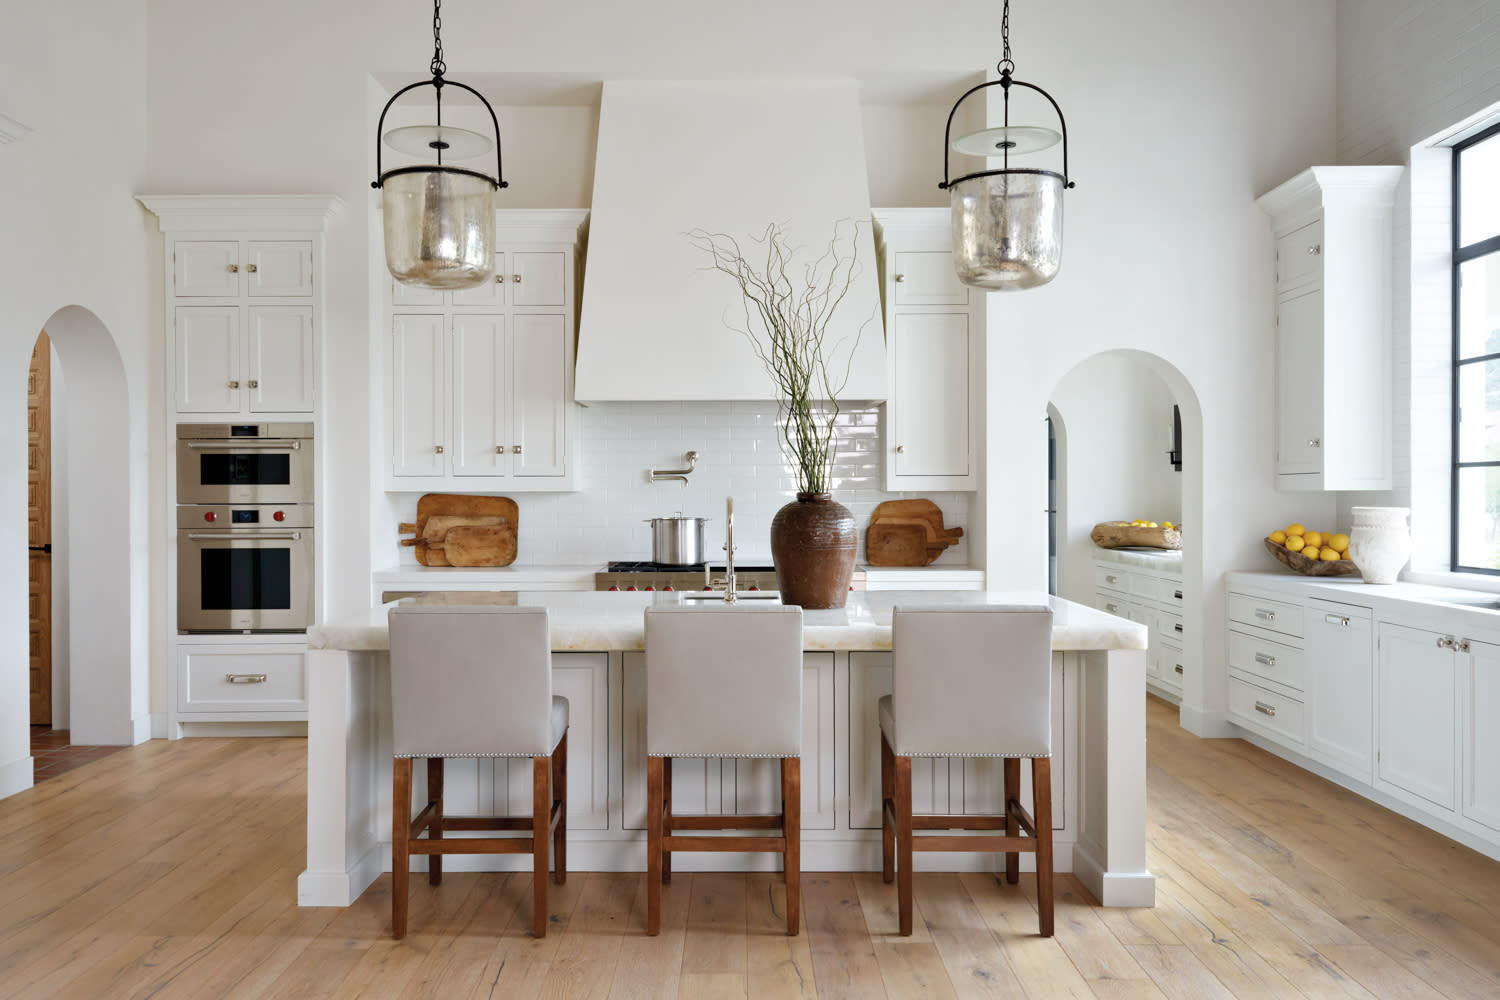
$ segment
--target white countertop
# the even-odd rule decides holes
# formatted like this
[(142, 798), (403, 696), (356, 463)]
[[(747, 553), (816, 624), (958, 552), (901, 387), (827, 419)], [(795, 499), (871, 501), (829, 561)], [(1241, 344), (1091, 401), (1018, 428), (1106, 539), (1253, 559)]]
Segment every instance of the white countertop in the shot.
[[(1147, 649), (1147, 627), (1079, 604), (1036, 592), (989, 593), (980, 591), (852, 591), (845, 608), (804, 612), (805, 650), (887, 650), (891, 648), (891, 613), (896, 605), (1039, 603), (1045, 600), (1054, 610), (1053, 650)], [(554, 651), (640, 650), (644, 648), (643, 611), (653, 605), (683, 604), (684, 594), (674, 592), (500, 591), (430, 593), (404, 600), (415, 603), (496, 603), (547, 607), (551, 616)], [(307, 633), (308, 648), (359, 651), (388, 650), (389, 644), (387, 615), (390, 605), (378, 605), (353, 618), (314, 625)]]
[(1478, 627), (1500, 630), (1500, 593), (1495, 593), (1403, 582), (1386, 585), (1367, 585), (1358, 574), (1342, 577), (1309, 577), (1283, 570), (1236, 571), (1226, 574), (1225, 581), (1229, 589), (1251, 589), (1289, 594), (1368, 608), (1380, 615), (1406, 616), (1415, 613), (1428, 617), (1438, 616), (1446, 618), (1456, 615)]
[(1182, 560), (1182, 550), (1174, 550), (1147, 548), (1105, 548), (1095, 545), (1095, 556), (1096, 560), (1115, 562), (1123, 565), (1149, 569), (1180, 571)]

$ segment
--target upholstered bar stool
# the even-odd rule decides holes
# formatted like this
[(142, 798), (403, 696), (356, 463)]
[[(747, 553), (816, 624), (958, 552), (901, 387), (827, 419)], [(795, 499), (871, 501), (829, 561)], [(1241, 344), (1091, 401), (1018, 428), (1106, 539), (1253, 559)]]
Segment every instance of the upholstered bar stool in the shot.
[[(429, 855), (429, 883), (441, 883), (441, 854), (531, 853), (534, 860), (534, 936), (544, 938), (548, 919), (548, 858), (549, 834), (556, 860), (555, 881), (565, 882), (567, 699), (552, 695), (549, 615), (545, 608), (467, 605), (396, 607), (389, 612), (393, 734), (392, 934), (399, 940), (407, 931), (409, 855)], [(531, 758), (533, 762), (533, 803), (530, 817), (447, 816), (443, 800), (444, 761), (449, 757)], [(413, 759), (427, 760), (427, 802), (413, 820), (411, 799)], [(452, 831), (518, 832), (522, 835), (446, 838)]]
[[(786, 890), (787, 934), (797, 934), (800, 914), (800, 762), (802, 723), (802, 608), (794, 606), (749, 603), (736, 605), (654, 607), (645, 611), (647, 714), (648, 935), (659, 934), (662, 884), (670, 880), (673, 851), (769, 851), (783, 853)], [(769, 815), (674, 816), (671, 809), (671, 766), (673, 757), (748, 757), (781, 758), (781, 812)], [(696, 831), (772, 830), (761, 836), (696, 833)]]
[[(1052, 611), (1045, 605), (952, 605), (893, 609), (893, 693), (877, 703), (882, 740), (882, 848), (884, 881), (898, 880), (899, 933), (912, 934), (912, 861), (914, 851), (1005, 852), (1007, 882), (1019, 881), (1019, 851), (1036, 853), (1040, 935), (1053, 935), (1053, 873), (1050, 758)], [(912, 757), (1000, 757), (1003, 761), (1004, 811), (1000, 816), (950, 815), (913, 817), (911, 766)], [(1020, 760), (1031, 759), (1034, 818), (1019, 801)], [(917, 831), (1002, 830), (1005, 835), (935, 834)]]

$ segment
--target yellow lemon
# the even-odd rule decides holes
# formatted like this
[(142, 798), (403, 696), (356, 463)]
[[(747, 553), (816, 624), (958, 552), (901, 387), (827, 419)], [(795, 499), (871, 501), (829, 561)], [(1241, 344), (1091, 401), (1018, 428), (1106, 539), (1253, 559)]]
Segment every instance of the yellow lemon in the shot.
[(1305, 544), (1303, 537), (1299, 534), (1288, 534), (1284, 544), (1289, 551), (1297, 552), (1303, 548)]
[(1341, 554), (1341, 559), (1347, 561), (1352, 561), (1352, 556), (1347, 550)]
[(1321, 546), (1323, 542), (1323, 537), (1322, 533), (1315, 531), (1309, 531), (1304, 534), (1305, 542), (1308, 546), (1315, 547)]
[(1312, 560), (1319, 560), (1321, 552), (1319, 548), (1311, 545), (1307, 545), (1301, 550), (1301, 554), (1305, 557)]
[(1341, 557), (1340, 553), (1330, 547), (1323, 547), (1320, 552), (1320, 561), (1338, 561)]
[(1288, 537), (1284, 531), (1279, 530), (1275, 530), (1268, 536), (1271, 541), (1281, 545), (1286, 542)]
[(1286, 535), (1291, 536), (1300, 536), (1304, 534), (1305, 530), (1304, 526), (1299, 523), (1295, 523), (1288, 526), (1285, 530)]
[(1176, 527), (1173, 522), (1169, 521), (1162, 522), (1162, 526), (1167, 529), (1175, 529)]
[(1338, 533), (1331, 536), (1327, 544), (1337, 552), (1344, 553), (1348, 551), (1349, 539), (1347, 535), (1342, 533)]

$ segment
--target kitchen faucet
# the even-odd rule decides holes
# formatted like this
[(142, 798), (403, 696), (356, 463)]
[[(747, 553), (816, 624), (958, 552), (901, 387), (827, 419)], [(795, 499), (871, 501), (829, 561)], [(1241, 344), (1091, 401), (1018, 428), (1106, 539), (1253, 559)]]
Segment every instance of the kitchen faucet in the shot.
[(725, 603), (736, 603), (736, 583), (734, 563), (733, 529), (734, 525), (732, 497), (726, 497), (726, 541), (724, 547), (726, 554), (726, 582)]

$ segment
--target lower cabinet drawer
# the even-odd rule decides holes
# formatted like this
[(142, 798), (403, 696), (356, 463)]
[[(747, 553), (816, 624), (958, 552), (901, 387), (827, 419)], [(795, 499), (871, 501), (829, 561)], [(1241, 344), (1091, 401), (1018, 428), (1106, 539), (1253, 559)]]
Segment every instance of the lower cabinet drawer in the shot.
[(1232, 673), (1229, 679), (1229, 713), (1232, 718), (1250, 728), (1260, 731), (1278, 741), (1301, 745), (1304, 740), (1304, 707), (1302, 701), (1257, 686)]
[(305, 652), (301, 645), (267, 646), (254, 647), (179, 646), (179, 710), (185, 712), (238, 713), (306, 713)]
[(1159, 677), (1165, 684), (1179, 689), (1183, 683), (1185, 671), (1185, 658), (1183, 650), (1180, 646), (1170, 643), (1162, 643), (1157, 650), (1157, 658)]
[(1229, 663), (1230, 667), (1300, 691), (1304, 690), (1304, 670), (1303, 651), (1295, 647), (1237, 631), (1231, 630), (1229, 634)]
[(1229, 616), (1232, 621), (1270, 630), (1297, 637), (1303, 636), (1302, 609), (1299, 605), (1236, 593), (1229, 593)]
[(1183, 615), (1170, 611), (1161, 611), (1158, 618), (1158, 632), (1161, 639), (1166, 642), (1173, 643), (1180, 643), (1184, 641), (1185, 629)]

